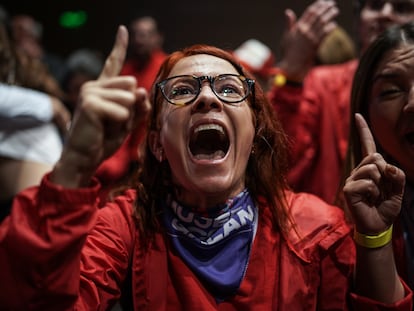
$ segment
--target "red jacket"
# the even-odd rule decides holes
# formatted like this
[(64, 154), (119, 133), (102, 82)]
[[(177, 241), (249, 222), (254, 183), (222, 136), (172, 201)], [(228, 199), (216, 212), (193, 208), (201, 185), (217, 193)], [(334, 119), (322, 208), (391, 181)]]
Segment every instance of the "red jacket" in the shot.
[(259, 224), (246, 274), (238, 293), (231, 299), (218, 305), (206, 289), (169, 246), (168, 242), (162, 232), (158, 233), (148, 251), (139, 246), (138, 232), (131, 215), (135, 194), (130, 190), (123, 196), (101, 209), (96, 208), (95, 199), (99, 189), (98, 185), (78, 190), (64, 189), (50, 183), (45, 177), (39, 189), (33, 188), (23, 192), (16, 197), (11, 216), (4, 221), (0, 228), (0, 266), (3, 270), (0, 280), (0, 306), (6, 310), (108, 310), (120, 297), (121, 290), (126, 284), (131, 290), (134, 310), (202, 310), (242, 311), (247, 310), (348, 310), (347, 299), (358, 310), (411, 310), (411, 291), (406, 288), (407, 296), (396, 305), (386, 307), (364, 298), (349, 293), (349, 287), (355, 255), (354, 245), (341, 211), (308, 194), (288, 194), (288, 201), (300, 238), (292, 231), (285, 237), (271, 228), (269, 209), (264, 206), (259, 207)]
[(316, 67), (309, 72), (302, 87), (295, 87), (287, 85), (281, 88), (275, 87), (270, 91), (270, 99), (278, 114), (280, 120), (292, 143), (290, 163), (291, 167), (288, 176), (288, 182), (295, 191), (313, 193), (333, 204), (339, 185), (348, 142), (350, 113), (350, 95), (354, 73), (358, 65), (357, 59), (343, 64)]

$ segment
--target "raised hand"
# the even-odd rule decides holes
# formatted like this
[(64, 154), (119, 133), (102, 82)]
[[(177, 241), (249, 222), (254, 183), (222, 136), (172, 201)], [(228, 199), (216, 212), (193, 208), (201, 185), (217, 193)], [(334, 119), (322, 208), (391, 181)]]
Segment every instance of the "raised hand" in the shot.
[(131, 129), (135, 126), (141, 127), (150, 110), (150, 105), (146, 91), (137, 87), (137, 82), (134, 77), (126, 76), (119, 76), (125, 59), (128, 43), (128, 32), (124, 26), (119, 26), (114, 46), (104, 65), (102, 72), (97, 80), (87, 82), (82, 86), (79, 103), (73, 119), (72, 126), (63, 151), (62, 156), (52, 173), (51, 180), (55, 183), (74, 188), (88, 185), (91, 177), (101, 162), (115, 152)]
[(288, 74), (289, 78), (297, 80), (303, 80), (309, 70), (313, 66), (318, 47), (327, 34), (329, 34), (336, 26), (335, 19), (339, 12), (335, 2), (330, 0), (317, 0), (309, 6), (298, 20), (295, 14), (292, 10), (288, 9), (285, 12), (287, 28), (282, 38), (281, 47), (283, 57), (278, 65)]
[(52, 107), (53, 117), (52, 119), (63, 135), (66, 136), (68, 129), (68, 125), (70, 124), (71, 120), (71, 114), (61, 100), (56, 97), (52, 96), (50, 96)]
[(343, 190), (347, 201), (348, 207), (352, 215), (357, 231), (364, 234), (374, 235), (384, 231), (392, 224), (400, 212), (403, 193), (405, 182), (405, 175), (403, 171), (396, 167), (387, 163), (382, 156), (377, 152), (375, 142), (372, 134), (365, 120), (362, 115), (356, 114), (355, 119), (359, 132), (361, 144), (363, 159), (347, 179)]

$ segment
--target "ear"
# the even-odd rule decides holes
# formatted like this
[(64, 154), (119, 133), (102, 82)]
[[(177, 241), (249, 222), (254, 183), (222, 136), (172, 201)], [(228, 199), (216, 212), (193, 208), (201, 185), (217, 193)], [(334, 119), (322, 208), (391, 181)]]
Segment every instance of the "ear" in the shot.
[(157, 131), (150, 131), (148, 135), (148, 140), (150, 149), (155, 158), (160, 162), (162, 162), (164, 159), (164, 152), (160, 139), (159, 132)]

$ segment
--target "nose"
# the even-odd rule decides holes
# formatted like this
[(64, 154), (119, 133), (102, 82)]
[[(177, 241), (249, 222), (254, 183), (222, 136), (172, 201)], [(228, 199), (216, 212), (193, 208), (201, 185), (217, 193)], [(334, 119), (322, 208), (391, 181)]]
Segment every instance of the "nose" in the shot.
[(214, 109), (215, 110), (219, 110), (219, 111), (223, 109), (223, 104), (215, 94), (212, 89), (209, 83), (207, 82), (208, 83), (203, 83), (203, 84), (200, 90), (200, 93), (195, 101), (192, 106), (192, 110), (194, 111), (203, 112), (207, 112)]

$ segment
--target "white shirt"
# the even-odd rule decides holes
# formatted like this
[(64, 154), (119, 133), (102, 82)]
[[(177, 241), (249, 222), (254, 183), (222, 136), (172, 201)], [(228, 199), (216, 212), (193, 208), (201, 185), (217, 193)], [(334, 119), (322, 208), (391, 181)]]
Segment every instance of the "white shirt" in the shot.
[(52, 123), (46, 123), (32, 128), (16, 130), (0, 130), (0, 155), (3, 156), (19, 160), (27, 160), (35, 162), (54, 165), (59, 158), (62, 151), (62, 141), (57, 127)]
[(50, 122), (52, 115), (52, 110), (50, 98), (45, 94), (32, 90), (16, 86), (0, 84), (0, 155), (19, 160), (29, 160), (35, 162), (53, 165), (59, 158), (62, 151), (62, 139), (56, 126)]
[(9, 85), (0, 83), (0, 129), (4, 128), (17, 127), (21, 125), (25, 126), (28, 122), (32, 124), (37, 124), (51, 121), (53, 114), (51, 100), (49, 96), (41, 92), (17, 86)]

